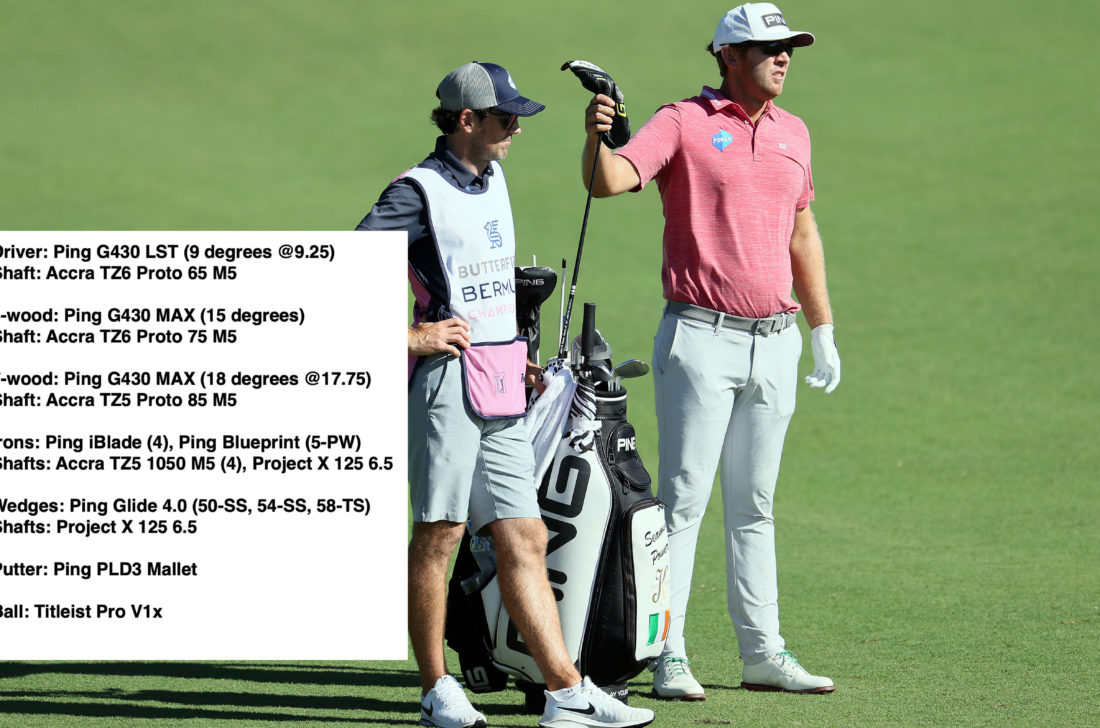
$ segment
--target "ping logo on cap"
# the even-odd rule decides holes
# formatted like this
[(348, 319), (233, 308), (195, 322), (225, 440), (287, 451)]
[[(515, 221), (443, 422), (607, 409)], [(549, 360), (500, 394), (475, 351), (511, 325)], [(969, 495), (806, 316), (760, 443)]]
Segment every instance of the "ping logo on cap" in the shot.
[(774, 13), (772, 14), (767, 14), (760, 16), (766, 28), (777, 26), (788, 27), (781, 13)]

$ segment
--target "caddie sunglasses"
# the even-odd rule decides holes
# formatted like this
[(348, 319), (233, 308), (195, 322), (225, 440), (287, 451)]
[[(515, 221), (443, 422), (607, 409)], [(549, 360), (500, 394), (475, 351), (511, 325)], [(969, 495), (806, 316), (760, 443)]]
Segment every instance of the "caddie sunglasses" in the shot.
[(494, 109), (488, 110), (488, 115), (495, 117), (502, 126), (505, 131), (510, 131), (514, 129), (518, 121), (518, 116), (514, 114), (510, 114)]
[(741, 45), (744, 47), (758, 47), (766, 56), (776, 57), (785, 52), (789, 57), (793, 56), (795, 46), (791, 42), (777, 41), (757, 41), (755, 42), (748, 42)]

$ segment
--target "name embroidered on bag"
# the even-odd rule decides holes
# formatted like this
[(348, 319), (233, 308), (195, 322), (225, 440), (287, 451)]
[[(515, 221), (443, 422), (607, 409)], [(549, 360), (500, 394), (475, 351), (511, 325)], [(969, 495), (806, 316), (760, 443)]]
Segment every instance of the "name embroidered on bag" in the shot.
[(732, 134), (724, 130), (721, 130), (713, 136), (711, 141), (712, 145), (720, 151), (722, 151), (733, 142)]

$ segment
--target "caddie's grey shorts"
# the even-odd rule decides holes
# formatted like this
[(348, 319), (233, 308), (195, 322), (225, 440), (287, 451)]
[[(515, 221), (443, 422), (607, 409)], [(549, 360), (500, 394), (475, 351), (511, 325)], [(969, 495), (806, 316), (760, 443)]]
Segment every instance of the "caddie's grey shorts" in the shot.
[(461, 361), (449, 355), (439, 354), (420, 362), (409, 385), (408, 438), (410, 498), (414, 522), (452, 521), (463, 522), (469, 518), (476, 532), (495, 520), (505, 518), (541, 518), (533, 472), (533, 454), (522, 419), (484, 420), (471, 411), (463, 391)]

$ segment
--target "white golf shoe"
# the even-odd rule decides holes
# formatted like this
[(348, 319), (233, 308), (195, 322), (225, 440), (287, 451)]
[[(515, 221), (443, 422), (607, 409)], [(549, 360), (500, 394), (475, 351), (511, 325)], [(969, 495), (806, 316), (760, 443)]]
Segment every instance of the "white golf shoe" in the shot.
[(563, 700), (558, 700), (550, 691), (544, 691), (546, 696), (546, 707), (538, 725), (542, 728), (639, 728), (654, 721), (654, 713), (649, 709), (630, 707), (602, 691), (586, 676), (578, 687), (574, 688), (571, 696)]
[(691, 701), (701, 701), (706, 699), (703, 687), (692, 675), (687, 658), (668, 655), (661, 655), (649, 668), (654, 671), (653, 690), (656, 695), (661, 698)]
[(479, 728), (487, 726), (487, 721), (484, 715), (473, 708), (462, 686), (451, 675), (444, 675), (438, 679), (428, 694), (421, 697), (420, 704), (421, 711), (419, 725), (440, 728)]
[(811, 675), (801, 666), (793, 653), (785, 650), (769, 656), (761, 662), (743, 667), (742, 687), (749, 690), (766, 691), (782, 691), (796, 693), (828, 693), (835, 690), (833, 682), (830, 678)]

